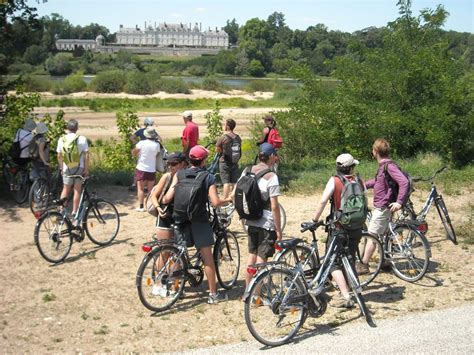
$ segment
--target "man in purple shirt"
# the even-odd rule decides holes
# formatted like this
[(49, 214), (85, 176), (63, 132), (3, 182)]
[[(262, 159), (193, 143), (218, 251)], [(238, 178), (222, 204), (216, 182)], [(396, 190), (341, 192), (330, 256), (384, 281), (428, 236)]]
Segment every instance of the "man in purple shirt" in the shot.
[[(374, 189), (373, 207), (371, 220), (368, 228), (368, 232), (376, 237), (384, 234), (388, 226), (392, 213), (401, 209), (402, 205), (409, 193), (409, 181), (394, 162), (390, 158), (390, 145), (385, 139), (379, 138), (374, 143), (372, 149), (372, 154), (379, 164), (375, 179), (368, 180), (365, 184), (367, 189)], [(368, 262), (373, 253), (375, 246), (368, 243), (366, 249), (363, 260), (356, 267), (359, 274), (369, 273)], [(388, 178), (398, 184), (398, 194), (395, 196), (388, 182)]]

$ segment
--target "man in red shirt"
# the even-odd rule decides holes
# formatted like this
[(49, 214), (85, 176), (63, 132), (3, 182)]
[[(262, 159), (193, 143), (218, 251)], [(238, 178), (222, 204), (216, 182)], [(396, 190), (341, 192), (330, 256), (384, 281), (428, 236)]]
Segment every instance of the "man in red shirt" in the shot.
[(196, 145), (197, 145), (199, 138), (199, 129), (196, 123), (192, 122), (192, 111), (186, 111), (182, 114), (185, 127), (181, 136), (183, 152), (188, 158), (190, 149)]

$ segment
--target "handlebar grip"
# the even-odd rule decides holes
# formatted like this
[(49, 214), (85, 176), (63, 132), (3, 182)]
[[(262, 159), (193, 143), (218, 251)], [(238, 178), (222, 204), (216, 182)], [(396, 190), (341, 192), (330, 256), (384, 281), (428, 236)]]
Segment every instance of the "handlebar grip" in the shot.
[(302, 233), (308, 230), (315, 231), (319, 226), (324, 225), (324, 223), (323, 221), (313, 222), (315, 221), (311, 221), (309, 222), (305, 222), (301, 223), (301, 231)]

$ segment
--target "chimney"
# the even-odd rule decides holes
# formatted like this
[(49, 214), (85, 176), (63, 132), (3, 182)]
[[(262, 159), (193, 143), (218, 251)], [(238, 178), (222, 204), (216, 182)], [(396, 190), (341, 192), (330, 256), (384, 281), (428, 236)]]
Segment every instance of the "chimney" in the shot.
[(147, 28), (147, 25), (145, 20), (144, 25), (144, 29), (146, 32)]
[(202, 32), (202, 23), (199, 23), (199, 31)]
[(119, 27), (121, 30), (123, 28), (123, 24), (120, 24)]
[(156, 27), (156, 20), (154, 23), (154, 27), (156, 30), (157, 25)]
[(215, 30), (217, 34), (218, 30), (217, 26), (216, 25)]

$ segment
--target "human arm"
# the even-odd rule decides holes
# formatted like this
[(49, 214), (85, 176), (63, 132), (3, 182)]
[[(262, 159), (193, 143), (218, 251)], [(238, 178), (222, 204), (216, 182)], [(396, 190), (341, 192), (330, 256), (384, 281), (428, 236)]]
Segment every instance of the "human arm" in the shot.
[(212, 184), (209, 188), (208, 193), (209, 199), (213, 207), (219, 207), (226, 204), (230, 202), (232, 202), (232, 197), (230, 196), (224, 199), (221, 199), (218, 194), (216, 185)]
[(176, 173), (173, 177), (172, 183), (171, 183), (170, 187), (166, 193), (163, 197), (161, 201), (161, 203), (166, 204), (164, 205), (171, 203), (169, 202), (173, 201), (175, 191), (175, 187), (178, 181), (177, 176), (177, 174)]
[(280, 208), (278, 200), (278, 196), (272, 196), (274, 197), (270, 197), (270, 202), (272, 215), (276, 234), (277, 235), (277, 239), (279, 242), (282, 238), (281, 221), (281, 219)]
[(397, 183), (399, 188), (397, 198), (395, 202), (389, 204), (390, 211), (393, 212), (400, 210), (409, 192), (409, 182), (407, 178), (400, 170), (396, 164), (387, 164), (387, 172), (390, 176), (392, 180), (393, 180)]
[(162, 175), (156, 187), (152, 190), (151, 197), (153, 206), (157, 209), (159, 208), (160, 201), (158, 199), (161, 195), (162, 194), (167, 181), (170, 177), (169, 173)]
[(38, 153), (40, 158), (44, 165), (49, 166), (49, 164), (46, 159), (44, 149), (45, 151), (45, 144), (44, 142), (40, 142), (38, 146)]
[(371, 179), (365, 182), (365, 188), (368, 189), (372, 189), (374, 187), (376, 179), (375, 181), (375, 179)]
[(139, 139), (136, 134), (135, 132), (134, 134), (130, 135), (129, 140), (134, 144), (136, 144), (139, 140)]
[(264, 127), (262, 131), (262, 136), (258, 139), (257, 144), (258, 145), (259, 145), (265, 142), (266, 138), (270, 131), (270, 128), (268, 127)]
[(85, 151), (84, 154), (84, 176), (88, 176), (89, 174), (89, 170), (90, 156), (89, 151)]
[(331, 177), (331, 178), (327, 183), (324, 191), (322, 196), (317, 205), (313, 220), (318, 222), (322, 214), (327, 203), (333, 194), (335, 189), (334, 178)]

